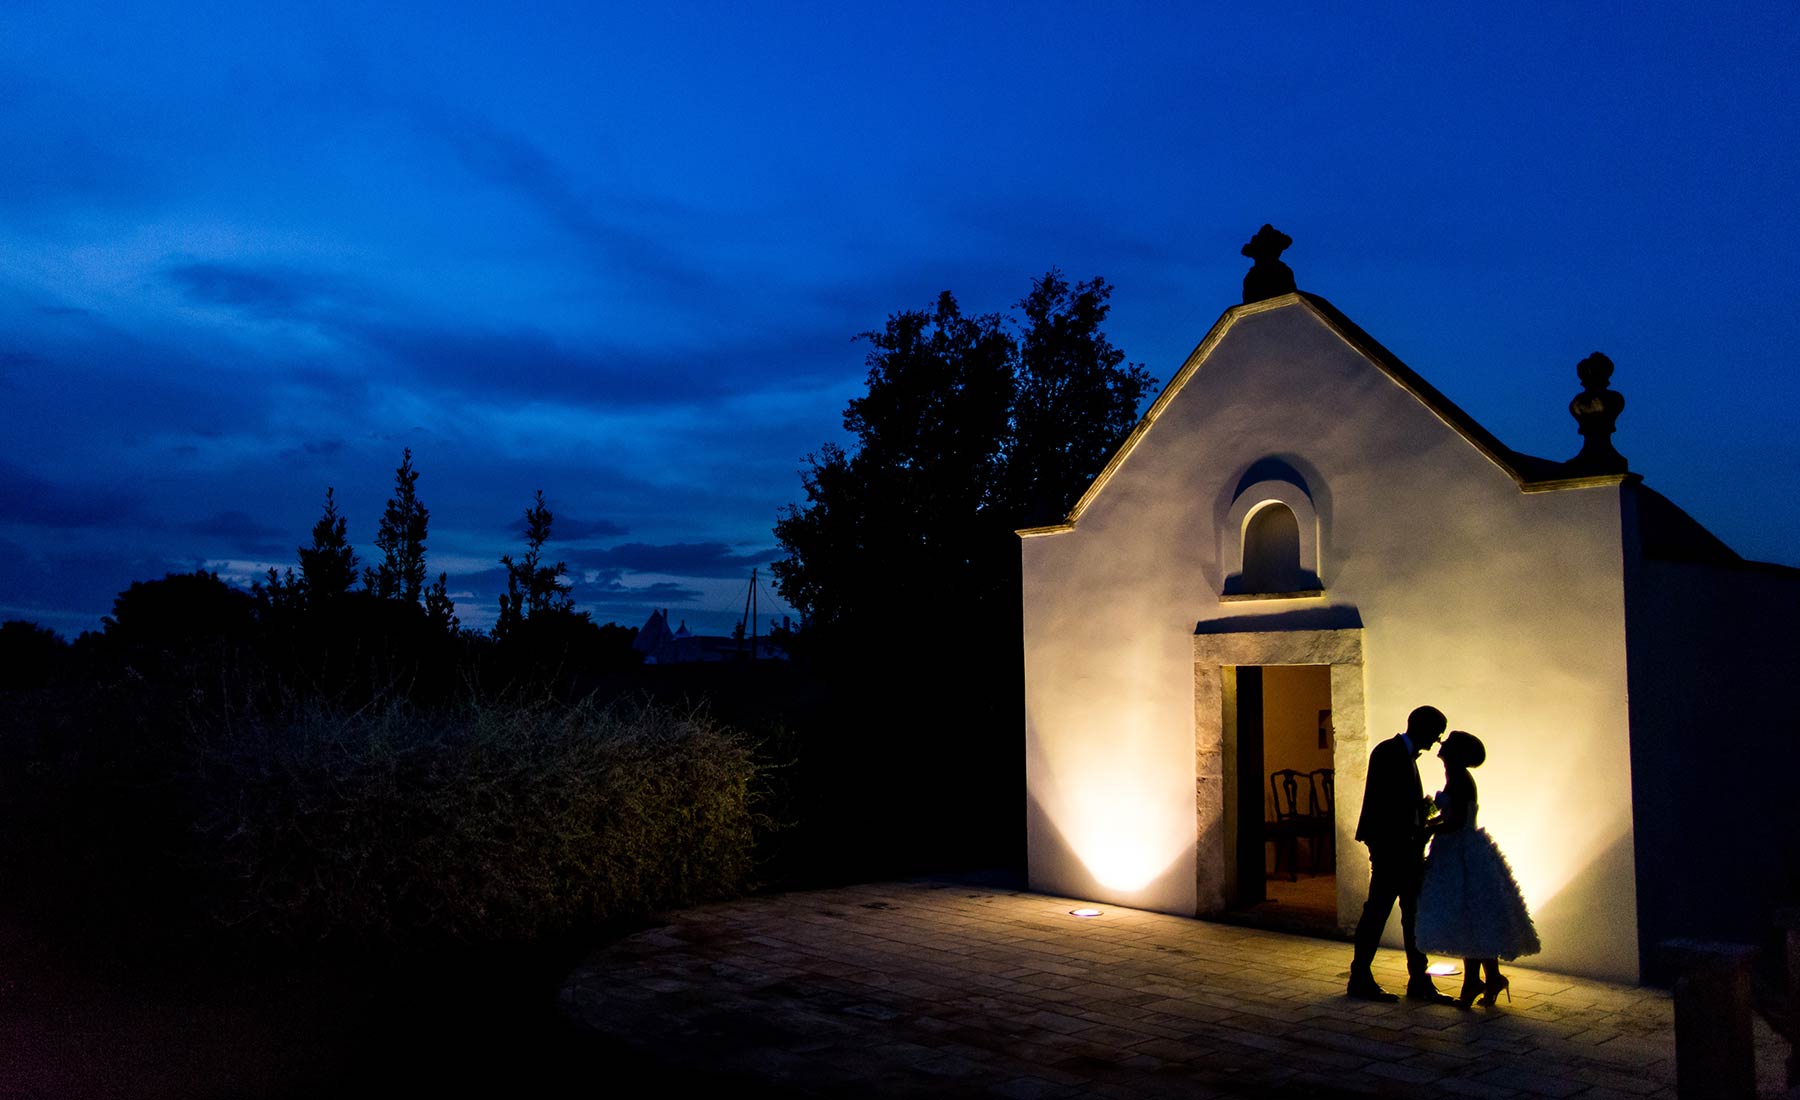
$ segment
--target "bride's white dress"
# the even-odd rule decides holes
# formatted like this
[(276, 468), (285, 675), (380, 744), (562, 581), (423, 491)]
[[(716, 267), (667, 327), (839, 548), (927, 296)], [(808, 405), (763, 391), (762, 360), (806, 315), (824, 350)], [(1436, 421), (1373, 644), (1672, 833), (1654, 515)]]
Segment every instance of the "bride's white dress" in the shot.
[(1419, 898), (1416, 922), (1416, 943), (1426, 953), (1466, 958), (1510, 960), (1539, 952), (1541, 945), (1523, 897), (1505, 858), (1487, 832), (1476, 825), (1477, 804), (1469, 802), (1466, 822), (1461, 827), (1438, 833), (1432, 841)]

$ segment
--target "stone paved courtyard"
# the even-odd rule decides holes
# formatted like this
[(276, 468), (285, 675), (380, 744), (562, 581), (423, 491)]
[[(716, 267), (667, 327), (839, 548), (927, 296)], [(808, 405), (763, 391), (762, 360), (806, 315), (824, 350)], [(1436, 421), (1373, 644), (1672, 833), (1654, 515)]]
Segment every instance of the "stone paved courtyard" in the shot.
[[(1511, 967), (1513, 1001), (1493, 1009), (1366, 1003), (1343, 996), (1349, 945), (1113, 907), (1094, 919), (1070, 916), (1078, 901), (951, 882), (919, 881), (786, 894), (694, 909), (599, 951), (570, 976), (562, 994), (565, 1009), (576, 1022), (671, 1068), (700, 1069), (752, 1088), (793, 1094), (1186, 1097), (1225, 1095), (1614, 1098), (1674, 1096), (1672, 1003), (1666, 993)], [(1759, 1084), (1765, 1095), (1780, 1095), (1785, 1044), (1758, 1022)], [(1376, 964), (1377, 979), (1394, 991), (1405, 984), (1401, 954), (1384, 950)], [(1460, 977), (1439, 981), (1453, 993)]]

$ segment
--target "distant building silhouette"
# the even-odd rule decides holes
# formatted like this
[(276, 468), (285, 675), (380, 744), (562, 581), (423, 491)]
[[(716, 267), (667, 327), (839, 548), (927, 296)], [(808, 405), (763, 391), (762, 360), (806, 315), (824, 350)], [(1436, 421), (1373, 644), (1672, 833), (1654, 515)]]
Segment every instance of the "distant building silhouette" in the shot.
[(754, 638), (747, 637), (699, 635), (689, 631), (683, 619), (673, 631), (668, 624), (668, 609), (655, 609), (632, 642), (632, 648), (643, 655), (643, 664), (650, 665), (729, 662), (743, 660), (789, 660), (788, 652), (765, 636)]

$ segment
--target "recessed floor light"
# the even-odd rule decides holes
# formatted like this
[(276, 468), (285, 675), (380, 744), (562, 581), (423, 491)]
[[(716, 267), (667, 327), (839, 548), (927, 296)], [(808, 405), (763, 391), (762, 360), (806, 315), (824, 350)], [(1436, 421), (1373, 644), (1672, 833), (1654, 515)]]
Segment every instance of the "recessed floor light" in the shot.
[(1092, 908), (1081, 908), (1070, 911), (1070, 915), (1083, 918), (1089, 918), (1101, 916), (1103, 911)]
[(1425, 970), (1428, 975), (1439, 977), (1453, 976), (1459, 973), (1460, 969), (1455, 963), (1441, 962), (1429, 965)]

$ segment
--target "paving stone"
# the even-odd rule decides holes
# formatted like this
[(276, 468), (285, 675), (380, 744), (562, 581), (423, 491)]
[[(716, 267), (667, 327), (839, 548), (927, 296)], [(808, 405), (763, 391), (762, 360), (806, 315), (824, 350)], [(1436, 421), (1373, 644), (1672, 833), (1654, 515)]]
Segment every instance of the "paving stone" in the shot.
[(1140, 1043), (1159, 1037), (1149, 1033), (1116, 1026), (1102, 1024), (1088, 1028), (1075, 1034), (1084, 1041), (1114, 1048), (1128, 1048)]
[[(1352, 1070), (1358, 1070), (1369, 1064), (1369, 1060), (1360, 1056), (1323, 1048), (1309, 1047), (1297, 1051), (1285, 1053), (1280, 1056), (1286, 1064), (1308, 1070), (1336, 1074)], [(1227, 1046), (1245, 1047), (1250, 1050), (1257, 1049), (1240, 1037), (1234, 1037), (1227, 1041)]]
[(1617, 1035), (1593, 1047), (1593, 1054), (1604, 1059), (1640, 1063), (1650, 1063), (1671, 1059), (1675, 1056), (1672, 1030), (1667, 1042), (1633, 1036)]
[(1193, 1045), (1175, 1040), (1165, 1039), (1155, 1039), (1134, 1045), (1133, 1051), (1149, 1055), (1168, 1065), (1184, 1063), (1193, 1059), (1198, 1053)]
[(1459, 1078), (1442, 1091), (1447, 1095), (1452, 1095), (1458, 1098), (1468, 1097), (1474, 1100), (1514, 1100), (1524, 1095), (1517, 1090), (1466, 1078)]
[(1532, 1096), (1559, 1098), (1570, 1096), (1587, 1088), (1585, 1084), (1566, 1077), (1552, 1076), (1515, 1066), (1504, 1066), (1489, 1070), (1472, 1078), (1476, 1082), (1514, 1090)]
[(1401, 1043), (1357, 1035), (1311, 1028), (1305, 1028), (1294, 1032), (1291, 1038), (1303, 1044), (1308, 1044), (1361, 1056), (1368, 1059), (1398, 1062), (1411, 1057), (1414, 1052), (1412, 1048)]
[(1045, 1100), (1078, 1094), (1075, 1089), (1035, 1077), (1018, 1077), (989, 1087), (986, 1091), (994, 1095), (1017, 1100)]
[[(1515, 1000), (1485, 1011), (1346, 999), (1348, 946), (1114, 907), (1092, 921), (1068, 917), (1077, 900), (914, 881), (764, 897), (686, 911), (597, 952), (568, 977), (561, 1001), (570, 1019), (672, 1064), (711, 1065), (805, 1093), (934, 1097), (962, 1095), (1123, 1098), (1341, 1094), (1492, 1100), (1673, 1096), (1672, 1005), (1662, 992), (1509, 967)], [(1391, 990), (1405, 988), (1404, 963), (1397, 951), (1380, 953), (1376, 978)]]
[(1075, 1016), (1053, 1011), (1039, 1011), (1024, 1017), (1022, 1022), (1037, 1028), (1056, 1033), (1069, 1034), (1085, 1030), (1093, 1026), (1087, 1021)]
[(1607, 1091), (1642, 1096), (1655, 1092), (1667, 1082), (1659, 1076), (1654, 1077), (1639, 1073), (1623, 1073), (1608, 1069), (1589, 1066), (1576, 1067), (1572, 1072), (1573, 1079)]
[(932, 1075), (947, 1078), (966, 1078), (980, 1075), (988, 1063), (984, 1061), (973, 1059), (954, 1053), (941, 1053), (913, 1062), (913, 1068)]

